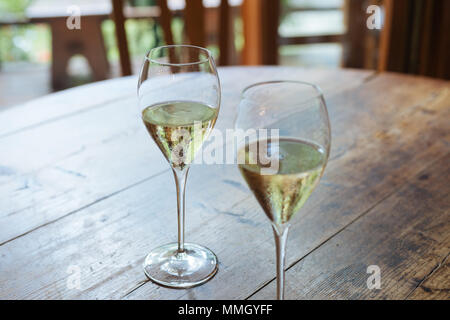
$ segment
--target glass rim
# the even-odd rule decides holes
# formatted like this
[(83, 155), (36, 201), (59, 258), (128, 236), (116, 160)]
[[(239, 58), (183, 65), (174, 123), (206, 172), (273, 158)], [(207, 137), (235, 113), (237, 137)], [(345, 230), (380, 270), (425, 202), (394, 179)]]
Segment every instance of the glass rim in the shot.
[(271, 80), (269, 81), (264, 81), (255, 83), (248, 86), (243, 89), (241, 94), (241, 98), (245, 99), (248, 91), (256, 87), (261, 87), (266, 85), (281, 84), (296, 84), (306, 86), (313, 88), (316, 92), (315, 96), (311, 97), (311, 99), (318, 98), (322, 98), (323, 100), (323, 91), (318, 85), (311, 83), (303, 81), (295, 80)]
[[(145, 59), (152, 63), (153, 63), (164, 66), (186, 66), (199, 65), (207, 62), (211, 60), (212, 56), (212, 54), (210, 50), (199, 46), (189, 45), (163, 45), (165, 46), (160, 46), (153, 48), (145, 55)], [(151, 57), (153, 52), (164, 49), (171, 49), (173, 48), (183, 48), (198, 49), (201, 51), (205, 52), (207, 56), (205, 59), (193, 62), (181, 63), (177, 63), (163, 62), (156, 60)]]

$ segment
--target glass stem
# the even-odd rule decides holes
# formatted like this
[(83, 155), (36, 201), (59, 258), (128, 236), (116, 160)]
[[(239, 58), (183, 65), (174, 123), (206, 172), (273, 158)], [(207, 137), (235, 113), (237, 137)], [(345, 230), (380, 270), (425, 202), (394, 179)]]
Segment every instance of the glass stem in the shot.
[(176, 185), (177, 199), (177, 209), (178, 231), (178, 252), (183, 254), (184, 250), (184, 242), (185, 220), (185, 192), (187, 179), (189, 168), (187, 168), (181, 171), (177, 171), (176, 169), (172, 169), (174, 176)]
[(274, 234), (276, 249), (277, 271), (277, 300), (284, 300), (284, 287), (285, 265), (285, 257), (287, 237), (288, 237), (289, 226), (278, 226), (272, 225)]

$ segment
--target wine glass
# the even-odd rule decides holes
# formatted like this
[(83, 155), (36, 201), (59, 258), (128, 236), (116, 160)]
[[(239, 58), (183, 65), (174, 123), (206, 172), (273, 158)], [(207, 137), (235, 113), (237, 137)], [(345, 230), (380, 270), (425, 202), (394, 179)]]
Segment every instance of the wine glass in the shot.
[(292, 217), (298, 212), (317, 185), (324, 171), (329, 156), (331, 139), (329, 118), (324, 98), (318, 87), (308, 83), (292, 81), (273, 81), (250, 85), (243, 92), (235, 125), (236, 129), (252, 133), (245, 136), (238, 145), (238, 168), (272, 225), (275, 238), (277, 263), (277, 298), (281, 300), (284, 296), (284, 273), (286, 241)]
[(138, 89), (139, 106), (143, 121), (149, 133), (169, 163), (175, 178), (177, 197), (178, 243), (170, 243), (154, 249), (146, 256), (143, 266), (146, 275), (153, 281), (164, 286), (176, 288), (187, 288), (202, 284), (212, 278), (217, 271), (218, 265), (217, 258), (213, 252), (207, 248), (196, 244), (184, 243), (185, 207), (185, 191), (188, 172), (195, 155), (213, 128), (219, 112), (221, 96), (220, 84), (214, 60), (209, 50), (200, 47), (185, 45), (171, 45), (152, 49), (146, 56), (139, 76)]

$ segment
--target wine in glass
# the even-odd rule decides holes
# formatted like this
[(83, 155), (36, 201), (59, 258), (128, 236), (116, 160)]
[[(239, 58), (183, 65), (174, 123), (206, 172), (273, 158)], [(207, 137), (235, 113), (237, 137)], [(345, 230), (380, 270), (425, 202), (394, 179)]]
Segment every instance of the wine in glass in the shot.
[(213, 277), (217, 271), (217, 259), (214, 253), (207, 248), (196, 244), (184, 243), (185, 207), (185, 193), (186, 181), (190, 165), (193, 161), (196, 153), (213, 128), (219, 112), (221, 95), (220, 84), (214, 60), (211, 54), (207, 49), (185, 45), (162, 46), (151, 50), (145, 58), (139, 77), (138, 90), (139, 106), (142, 113), (142, 119), (149, 133), (171, 166), (175, 179), (177, 196), (178, 242), (164, 245), (153, 250), (147, 255), (143, 266), (146, 274), (152, 281), (168, 287), (181, 288), (191, 287), (204, 283)]
[[(242, 142), (238, 152), (238, 166), (241, 173), (272, 225), (274, 233), (277, 253), (277, 299), (284, 299), (284, 271), (286, 242), (289, 228), (293, 217), (302, 207), (317, 185), (323, 173), (328, 160), (331, 140), (328, 113), (324, 99), (319, 88), (311, 84), (292, 81), (274, 81), (251, 85), (244, 90), (240, 104), (236, 121), (236, 129), (248, 130), (257, 129), (258, 134), (247, 138)], [(261, 135), (261, 129), (269, 131)]]

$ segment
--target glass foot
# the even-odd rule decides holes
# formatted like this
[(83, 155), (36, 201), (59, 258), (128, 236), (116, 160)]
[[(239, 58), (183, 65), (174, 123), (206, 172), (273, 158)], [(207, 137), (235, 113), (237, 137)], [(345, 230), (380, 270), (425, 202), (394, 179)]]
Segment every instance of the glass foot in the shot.
[(152, 250), (146, 257), (143, 265), (144, 271), (149, 279), (156, 283), (167, 287), (176, 288), (190, 288), (204, 283), (211, 279), (216, 273), (218, 269), (218, 262), (217, 258), (213, 252), (207, 248), (196, 244), (184, 243), (184, 252), (178, 253), (178, 243), (171, 243)]

